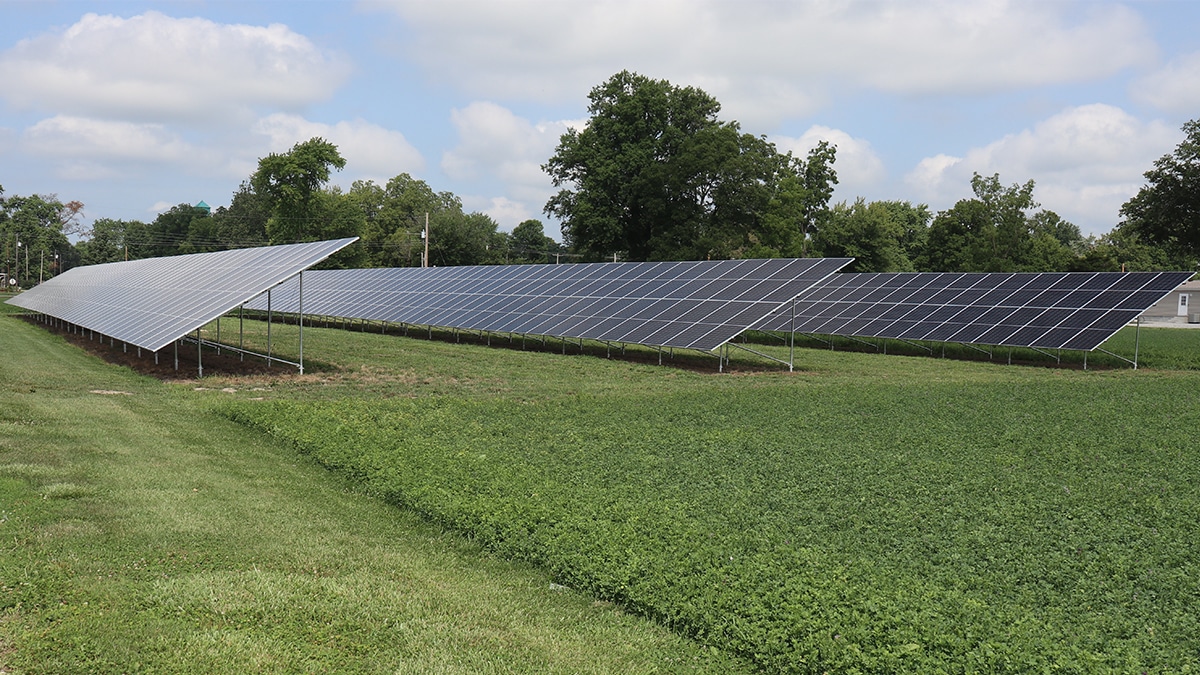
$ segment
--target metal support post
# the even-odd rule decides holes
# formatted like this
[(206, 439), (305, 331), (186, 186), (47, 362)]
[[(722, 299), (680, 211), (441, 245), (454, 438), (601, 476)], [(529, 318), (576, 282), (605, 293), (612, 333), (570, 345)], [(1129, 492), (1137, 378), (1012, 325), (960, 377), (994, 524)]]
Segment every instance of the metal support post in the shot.
[(298, 275), (298, 315), (299, 337), (299, 374), (304, 374), (303, 360), (303, 273), (302, 270)]
[(272, 300), (271, 291), (268, 289), (267, 296), (267, 366), (269, 369), (271, 365), (272, 343), (272, 333), (271, 329), (272, 309)]
[(790, 329), (789, 334), (790, 338), (789, 343), (789, 372), (794, 372), (795, 329), (795, 297), (791, 304), (791, 310)]
[(202, 357), (202, 344), (200, 328), (196, 330), (197, 349), (198, 377), (203, 378)]
[(1139, 314), (1136, 320), (1135, 337), (1135, 352), (1133, 362), (1133, 369), (1137, 371), (1138, 365), (1138, 360), (1140, 344), (1140, 332), (1141, 318)]

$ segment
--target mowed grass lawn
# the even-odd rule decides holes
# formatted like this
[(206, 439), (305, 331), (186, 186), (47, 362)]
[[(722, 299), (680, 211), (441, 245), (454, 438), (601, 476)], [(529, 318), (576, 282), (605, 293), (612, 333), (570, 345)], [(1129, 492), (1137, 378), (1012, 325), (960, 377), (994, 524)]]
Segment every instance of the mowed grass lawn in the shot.
[[(1, 413), (0, 475), (6, 476), (1, 530), (17, 555), (4, 557), (6, 664), (53, 672), (90, 657), (78, 670), (165, 670), (191, 670), (588, 671), (764, 670), (774, 672), (1179, 672), (1198, 668), (1200, 583), (1193, 543), (1200, 532), (1200, 465), (1196, 460), (1200, 372), (1162, 369), (1085, 371), (800, 349), (795, 374), (736, 361), (730, 374), (599, 358), (319, 329), (304, 334), (310, 373), (273, 378), (220, 376), (163, 385), (99, 363), (16, 319), (3, 319), (0, 350), (16, 335), (26, 356), (0, 361), (0, 378), (19, 414)], [(1162, 365), (1190, 364), (1200, 342), (1198, 331), (1143, 331), (1140, 347)], [(276, 349), (286, 349), (292, 328), (276, 326)], [(535, 569), (509, 566), (497, 558), (530, 562)], [(618, 607), (655, 620), (633, 620)]]
[(359, 487), (314, 465), (290, 448), (208, 411), (221, 398), (262, 396), (262, 392), (195, 391), (209, 382), (162, 383), (103, 362), (17, 317), (0, 315), (0, 673), (228, 673), (273, 672), (451, 673), (524, 672), (725, 672), (746, 670), (746, 663), (720, 654), (590, 596), (556, 586), (545, 572), (499, 559), (476, 544), (362, 493)]

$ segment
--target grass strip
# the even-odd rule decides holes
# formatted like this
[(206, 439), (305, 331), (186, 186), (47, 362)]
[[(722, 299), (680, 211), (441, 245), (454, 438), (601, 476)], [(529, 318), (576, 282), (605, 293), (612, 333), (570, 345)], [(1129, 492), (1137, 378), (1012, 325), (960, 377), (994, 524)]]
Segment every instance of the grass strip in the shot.
[(1200, 474), (1192, 440), (1200, 418), (1192, 400), (1200, 375), (1188, 372), (1076, 372), (857, 354), (821, 355), (843, 369), (745, 377), (677, 376), (650, 392), (582, 384), (590, 393), (564, 392), (546, 367), (544, 396), (436, 395), (387, 399), (291, 400), (285, 391), (266, 401), (236, 400), (221, 406), (227, 416), (285, 439), (369, 489), (510, 556), (542, 564), (561, 583), (611, 599), (714, 646), (747, 655), (768, 671), (883, 671), (890, 672), (1075, 670), (1126, 672), (1194, 669), (1200, 629), (1192, 611), (1200, 596), (1191, 544), (1199, 536)]
[(16, 318), (1, 316), (0, 329), (0, 673), (168, 672), (173, 673), (313, 672), (410, 673), (445, 672), (723, 672), (743, 670), (746, 664), (699, 646), (658, 626), (551, 582), (543, 571), (501, 560), (472, 543), (362, 494), (358, 486), (332, 475), (266, 437), (208, 413), (213, 395), (230, 396), (198, 383), (164, 384), (107, 364)]

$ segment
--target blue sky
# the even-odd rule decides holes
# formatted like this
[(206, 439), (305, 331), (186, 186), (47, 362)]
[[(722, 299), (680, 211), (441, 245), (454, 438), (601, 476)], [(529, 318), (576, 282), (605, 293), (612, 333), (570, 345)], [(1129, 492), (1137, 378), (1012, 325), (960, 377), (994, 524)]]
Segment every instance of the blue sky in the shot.
[(563, 131), (586, 121), (587, 92), (621, 69), (704, 89), (723, 103), (722, 117), (801, 155), (823, 138), (838, 145), (836, 201), (903, 199), (941, 210), (970, 195), (970, 175), (998, 173), (1005, 184), (1036, 181), (1035, 199), (1090, 234), (1103, 234), (1119, 222), (1118, 208), (1144, 184), (1143, 173), (1182, 139), (1181, 124), (1200, 115), (1200, 1), (829, 0), (788, 2), (783, 0), (473, 0), (244, 2), (95, 2), (0, 0), (0, 182), (7, 195), (40, 193), (84, 202), (86, 218), (148, 219), (179, 202), (225, 205), (261, 157), (317, 135), (337, 143), (348, 163), (333, 182), (385, 181), (404, 172), (461, 197), (467, 210), (487, 212), (507, 231), (526, 218), (540, 218), (557, 238), (558, 226), (541, 212), (553, 189), (541, 169)]

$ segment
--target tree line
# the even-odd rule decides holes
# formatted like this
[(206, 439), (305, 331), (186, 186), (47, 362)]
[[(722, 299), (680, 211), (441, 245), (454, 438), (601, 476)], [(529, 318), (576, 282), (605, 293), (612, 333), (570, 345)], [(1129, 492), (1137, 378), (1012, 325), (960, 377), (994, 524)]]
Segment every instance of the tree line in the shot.
[(386, 267), (423, 265), (428, 231), (428, 264), (435, 266), (556, 262), (560, 260), (680, 260), (815, 256), (855, 258), (851, 271), (1076, 271), (1197, 269), (1200, 252), (1200, 119), (1184, 124), (1185, 140), (1144, 174), (1147, 184), (1120, 209), (1121, 221), (1105, 235), (1085, 237), (1076, 226), (1034, 202), (1034, 181), (1005, 185), (998, 176), (973, 175), (971, 194), (940, 213), (907, 201), (831, 202), (837, 181), (835, 145), (823, 141), (801, 158), (781, 151), (763, 137), (744, 133), (737, 122), (719, 120), (720, 104), (704, 91), (623, 71), (590, 91), (587, 126), (565, 133), (543, 168), (557, 189), (543, 210), (562, 223), (562, 244), (546, 235), (542, 222), (531, 218), (505, 234), (487, 214), (465, 212), (460, 199), (404, 172), (383, 184), (356, 180), (347, 191), (328, 181), (347, 164), (335, 145), (318, 137), (260, 159), (256, 171), (239, 185), (228, 205), (212, 210), (183, 203), (162, 212), (151, 222), (98, 218), (86, 229), (80, 225), (83, 204), (52, 195), (6, 196), (0, 186), (0, 236), (4, 281), (29, 286), (72, 266), (254, 246), (358, 236), (361, 241), (327, 261), (326, 267)]
[(795, 256), (855, 257), (850, 270), (869, 272), (938, 271), (964, 272), (1073, 271), (1196, 269), (1200, 255), (1200, 120), (1185, 124), (1186, 140), (1145, 174), (1148, 184), (1121, 209), (1122, 221), (1107, 235), (1087, 237), (1073, 224), (1034, 202), (1034, 181), (1006, 186), (998, 176), (973, 175), (970, 195), (940, 213), (907, 201), (830, 202), (837, 181), (835, 146), (822, 141), (803, 158), (780, 152), (764, 138), (742, 133), (737, 123), (718, 119), (719, 103), (703, 91), (624, 71), (591, 91), (587, 127), (566, 132), (544, 168), (559, 191), (546, 203), (545, 212), (560, 219), (566, 246), (592, 260), (619, 258), (646, 260)]

